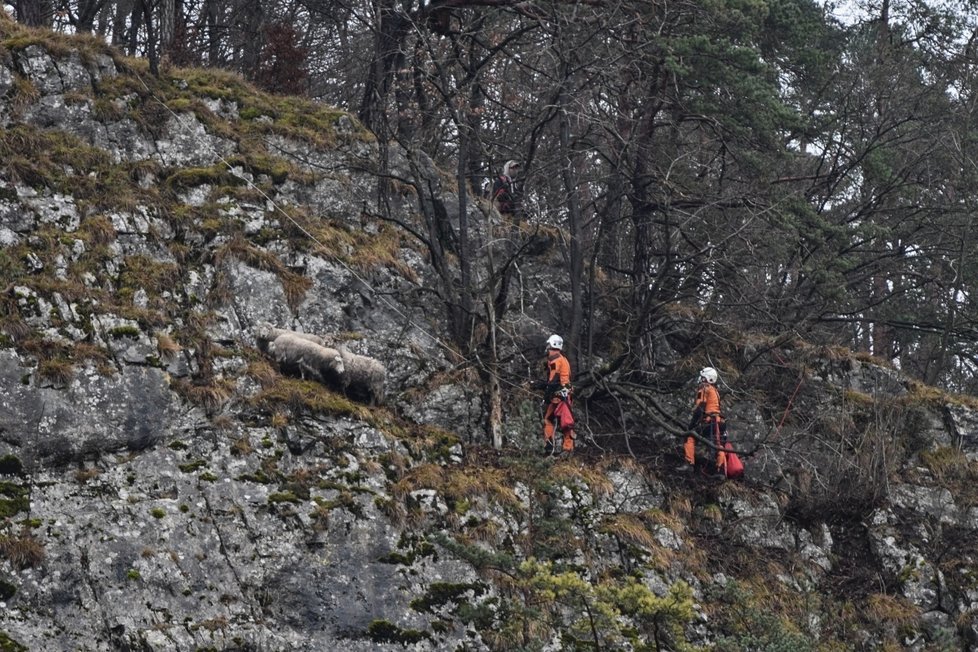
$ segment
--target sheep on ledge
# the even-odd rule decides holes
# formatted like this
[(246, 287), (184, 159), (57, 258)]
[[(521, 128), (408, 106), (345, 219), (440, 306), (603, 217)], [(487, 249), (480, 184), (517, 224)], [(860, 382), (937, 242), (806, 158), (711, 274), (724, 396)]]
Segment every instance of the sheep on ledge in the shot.
[(270, 343), (276, 339), (280, 335), (288, 333), (310, 341), (321, 346), (326, 346), (325, 340), (321, 337), (317, 335), (309, 333), (305, 333), (277, 328), (266, 322), (262, 322), (257, 325), (255, 331), (257, 344), (260, 351), (264, 353), (268, 353)]
[(344, 347), (339, 345), (338, 349), (343, 365), (343, 371), (340, 375), (340, 385), (345, 395), (352, 399), (372, 405), (380, 405), (384, 402), (386, 371), (384, 365), (379, 361), (370, 357), (353, 353)]
[(283, 332), (268, 344), (268, 353), (278, 364), (281, 371), (291, 375), (297, 375), (305, 379), (311, 379), (334, 388), (343, 389), (345, 365), (340, 353), (335, 349), (321, 345), (297, 333)]
[(255, 329), (258, 348), (272, 357), (283, 373), (316, 380), (327, 386), (344, 393), (348, 398), (374, 406), (382, 404), (385, 396), (386, 369), (381, 362), (371, 357), (353, 353), (341, 345), (334, 347), (327, 344), (334, 344), (331, 338), (277, 328), (263, 321)]

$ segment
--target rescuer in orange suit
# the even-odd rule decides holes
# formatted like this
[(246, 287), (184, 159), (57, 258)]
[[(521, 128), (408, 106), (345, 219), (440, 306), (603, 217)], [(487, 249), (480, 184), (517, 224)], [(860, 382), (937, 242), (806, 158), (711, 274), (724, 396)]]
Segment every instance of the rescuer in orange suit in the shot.
[[(719, 376), (715, 368), (705, 367), (700, 372), (696, 396), (688, 431), (697, 434), (703, 439), (713, 443), (716, 448), (716, 467), (714, 471), (718, 474), (723, 474), (725, 469), (725, 455), (721, 447), (726, 443), (726, 429), (720, 406), (720, 399), (716, 384)], [(691, 434), (685, 439), (684, 450), (685, 463), (680, 467), (681, 471), (692, 470), (695, 464), (695, 437)]]
[(574, 422), (571, 410), (571, 369), (569, 361), (562, 353), (563, 341), (559, 335), (554, 334), (549, 337), (547, 343), (547, 379), (544, 389), (544, 400), (545, 404), (544, 423), (545, 451), (551, 455), (555, 446), (554, 438), (557, 429), (563, 434), (561, 453), (573, 453), (576, 436), (573, 426)]

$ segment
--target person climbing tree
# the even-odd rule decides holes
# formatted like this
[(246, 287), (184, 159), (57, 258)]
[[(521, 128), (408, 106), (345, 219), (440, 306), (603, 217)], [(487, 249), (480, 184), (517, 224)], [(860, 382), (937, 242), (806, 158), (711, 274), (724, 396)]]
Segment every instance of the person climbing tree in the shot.
[(514, 176), (520, 168), (520, 164), (514, 160), (509, 160), (504, 165), (501, 174), (497, 176), (493, 183), (491, 194), (491, 199), (499, 213), (510, 216), (515, 216), (518, 212), (518, 202)]
[(547, 379), (537, 384), (544, 390), (544, 423), (545, 453), (549, 455), (555, 451), (555, 433), (559, 431), (563, 435), (560, 453), (569, 454), (573, 452), (576, 437), (572, 412), (571, 368), (568, 359), (562, 354), (563, 340), (559, 335), (553, 334), (548, 338), (546, 346), (547, 358), (546, 362)]
[(689, 434), (686, 438), (684, 446), (685, 463), (679, 467), (679, 471), (691, 471), (695, 465), (696, 434), (705, 442), (712, 442), (716, 452), (715, 467), (710, 471), (721, 476), (725, 473), (725, 454), (722, 449), (726, 442), (726, 425), (720, 406), (720, 398), (716, 385), (718, 378), (718, 371), (711, 367), (706, 367), (701, 370), (693, 410), (688, 428)]

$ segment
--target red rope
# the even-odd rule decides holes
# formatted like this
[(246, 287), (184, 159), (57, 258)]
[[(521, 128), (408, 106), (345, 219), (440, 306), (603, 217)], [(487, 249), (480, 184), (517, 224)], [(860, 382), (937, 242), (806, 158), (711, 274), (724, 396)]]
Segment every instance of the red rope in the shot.
[[(793, 402), (799, 391), (804, 379), (804, 370), (801, 370), (799, 374), (799, 380), (791, 396), (790, 396), (780, 422), (777, 427), (773, 436), (772, 439), (777, 439), (790, 411)], [(787, 366), (785, 362), (777, 352), (773, 351), (774, 355), (783, 366)]]

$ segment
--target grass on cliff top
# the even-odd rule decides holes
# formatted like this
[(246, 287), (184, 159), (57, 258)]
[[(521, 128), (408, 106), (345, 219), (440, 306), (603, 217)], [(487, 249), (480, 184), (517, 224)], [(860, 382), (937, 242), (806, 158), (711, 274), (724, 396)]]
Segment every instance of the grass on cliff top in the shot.
[[(337, 143), (336, 122), (345, 117), (354, 128), (353, 137), (370, 142), (374, 137), (346, 112), (299, 97), (275, 95), (263, 92), (245, 80), (241, 75), (221, 69), (197, 68), (180, 68), (163, 65), (158, 79), (149, 74), (147, 60), (127, 57), (95, 34), (62, 34), (49, 29), (26, 27), (0, 11), (0, 49), (11, 51), (21, 50), (33, 45), (41, 47), (55, 57), (64, 57), (76, 52), (85, 64), (94, 61), (97, 55), (110, 56), (131, 85), (131, 90), (154, 95), (168, 104), (172, 103), (183, 109), (200, 98), (218, 99), (237, 107), (242, 134), (281, 135), (318, 147), (334, 147)], [(194, 106), (195, 111), (204, 107)]]
[(936, 387), (930, 386), (920, 382), (914, 381), (909, 383), (907, 396), (902, 400), (909, 405), (922, 405), (941, 408), (947, 406), (953, 406), (966, 408), (970, 410), (978, 410), (978, 397), (969, 395), (950, 393)]
[[(101, 312), (113, 312), (154, 330), (174, 320), (172, 311), (182, 307), (173, 301), (172, 292), (186, 285), (186, 275), (195, 262), (205, 262), (184, 243), (199, 232), (207, 241), (220, 234), (230, 236), (229, 242), (213, 256), (219, 260), (228, 254), (279, 276), (288, 302), (294, 309), (304, 298), (312, 282), (242, 235), (240, 220), (220, 201), (189, 208), (172, 192), (161, 192), (155, 184), (142, 184), (144, 178), (160, 178), (165, 172), (151, 161), (129, 165), (115, 164), (105, 152), (66, 132), (39, 129), (29, 125), (14, 125), (0, 132), (0, 177), (34, 188), (41, 196), (62, 195), (67, 206), (81, 218), (77, 230), (69, 232), (59, 225), (41, 225), (29, 239), (0, 251), (0, 271), (9, 283), (26, 285), (50, 302), (55, 295), (83, 307), (99, 304)], [(399, 261), (400, 236), (394, 229), (384, 228), (375, 237), (320, 218), (305, 217), (306, 232), (292, 228), (293, 244), (303, 250), (322, 245), (322, 252), (362, 270), (385, 264), (409, 276), (412, 272)], [(151, 228), (146, 238), (169, 250), (176, 263), (143, 256), (128, 256), (120, 266), (112, 246), (117, 236), (110, 214), (140, 215), (152, 206), (152, 215), (168, 222), (178, 237), (172, 238)], [(204, 183), (237, 183), (214, 172), (201, 177), (200, 170), (177, 170), (169, 178), (186, 183), (192, 178)], [(10, 335), (26, 323), (14, 304), (3, 321), (8, 338), (26, 342), (30, 337)], [(249, 192), (239, 186), (223, 185), (214, 190), (214, 194), (235, 197)], [(115, 286), (111, 294), (82, 280), (87, 278), (107, 279)], [(217, 398), (195, 385), (189, 394), (210, 405)], [(132, 299), (138, 289), (148, 293), (146, 309), (134, 307)], [(219, 283), (209, 297), (197, 297), (210, 305), (221, 300)], [(13, 202), (19, 199), (9, 186), (0, 196)], [(65, 278), (55, 273), (66, 260), (69, 272)], [(68, 377), (66, 372), (51, 367), (53, 376)], [(105, 278), (108, 270), (118, 275)], [(312, 232), (318, 245), (307, 236)]]
[(417, 466), (407, 471), (391, 488), (392, 497), (402, 499), (412, 492), (422, 489), (434, 489), (451, 504), (467, 503), (480, 498), (516, 511), (523, 510), (522, 502), (513, 490), (512, 479), (504, 469), (477, 466), (455, 467), (448, 468), (434, 463), (426, 463)]
[(63, 131), (39, 129), (33, 126), (16, 124), (0, 131), (0, 162), (7, 178), (42, 193), (48, 190), (71, 198), (80, 213), (87, 214), (98, 211), (131, 209), (140, 205), (157, 205), (161, 201), (155, 188), (141, 188), (133, 177), (141, 168), (112, 162), (108, 152), (92, 146), (75, 136)]
[(66, 56), (76, 51), (84, 62), (92, 62), (95, 54), (104, 54), (118, 59), (117, 64), (124, 59), (122, 55), (105, 43), (102, 37), (92, 34), (75, 34), (71, 35), (61, 34), (46, 28), (32, 28), (17, 22), (7, 15), (5, 11), (0, 10), (0, 50), (18, 50), (34, 45), (40, 46), (55, 56)]
[[(167, 81), (181, 86), (186, 85), (185, 93), (192, 97), (203, 97), (221, 100), (237, 106), (239, 119), (238, 125), (244, 134), (285, 136), (321, 148), (331, 148), (338, 144), (339, 138), (336, 132), (336, 124), (342, 118), (349, 120), (351, 125), (358, 126), (357, 121), (344, 111), (322, 105), (301, 97), (272, 95), (258, 90), (239, 75), (225, 70), (200, 68), (175, 68), (165, 70)], [(375, 138), (365, 129), (358, 127), (354, 136), (361, 140), (370, 141)]]

